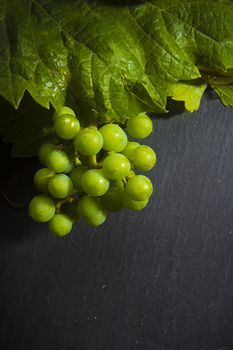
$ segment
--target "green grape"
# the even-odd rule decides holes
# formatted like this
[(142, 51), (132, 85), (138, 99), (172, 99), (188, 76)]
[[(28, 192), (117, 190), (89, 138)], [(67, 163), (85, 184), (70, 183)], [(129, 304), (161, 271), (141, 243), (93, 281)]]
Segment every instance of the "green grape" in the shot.
[(83, 175), (87, 170), (87, 168), (83, 166), (75, 168), (74, 168), (69, 175), (73, 183), (75, 189), (79, 192), (83, 192), (83, 190), (81, 180)]
[(47, 157), (46, 160), (47, 167), (53, 170), (57, 173), (61, 173), (65, 171), (68, 167), (70, 163), (70, 161), (69, 157), (67, 153), (61, 150), (57, 149), (55, 149), (50, 152)]
[(131, 161), (133, 151), (138, 147), (141, 145), (137, 142), (132, 141), (128, 141), (128, 142), (125, 148), (121, 153), (124, 155)]
[(112, 212), (119, 211), (123, 206), (123, 190), (115, 187), (111, 187), (100, 199), (102, 204), (105, 209)]
[(56, 134), (61, 138), (65, 140), (70, 140), (74, 138), (78, 133), (80, 129), (80, 124), (76, 117), (71, 115), (64, 114), (55, 120), (54, 127)]
[(59, 214), (55, 214), (53, 218), (49, 221), (48, 226), (49, 230), (53, 233), (58, 236), (64, 236), (68, 234), (72, 230), (73, 224), (72, 219), (67, 215), (63, 213), (57, 213)]
[(109, 182), (105, 177), (102, 170), (96, 169), (90, 169), (85, 172), (82, 176), (81, 184), (84, 191), (85, 192), (90, 195), (96, 197), (102, 196), (105, 192), (106, 193), (109, 187)]
[(135, 211), (139, 211), (146, 207), (147, 203), (148, 205), (149, 198), (146, 199), (142, 201), (136, 201), (131, 199), (125, 194), (123, 198), (124, 207), (125, 207), (131, 210)]
[(137, 115), (128, 119), (127, 124), (127, 129), (130, 135), (135, 138), (143, 139), (149, 136), (153, 130), (153, 124), (151, 119), (144, 113), (141, 113)]
[(32, 200), (30, 201), (28, 209), (29, 215), (34, 221), (41, 222), (47, 222), (52, 219), (55, 213), (55, 206), (53, 201), (49, 196), (45, 195), (41, 194), (43, 195), (38, 195), (32, 198)]
[(56, 146), (55, 145), (50, 143), (45, 143), (47, 144), (43, 144), (40, 148), (38, 152), (38, 157), (41, 163), (41, 164), (46, 165), (47, 163), (46, 164), (47, 157), (50, 153), (51, 151), (56, 150)]
[(73, 189), (73, 184), (71, 179), (67, 175), (63, 174), (57, 174), (49, 181), (48, 185), (48, 189), (50, 193), (54, 198), (63, 199), (67, 197), (72, 193)]
[(63, 114), (75, 116), (75, 112), (70, 108), (66, 106), (64, 106), (62, 107), (58, 110), (54, 112), (53, 117), (53, 121), (55, 122), (60, 116), (65, 115)]
[(147, 199), (152, 194), (153, 190), (153, 186), (150, 180), (150, 179), (143, 175), (135, 175), (135, 176), (129, 179), (125, 187), (125, 192), (128, 198), (129, 198), (135, 201), (143, 201)]
[(89, 218), (85, 218), (88, 224), (92, 226), (96, 227), (102, 224), (103, 224), (106, 219), (106, 214), (107, 213), (103, 212), (101, 213), (100, 213), (94, 216)]
[(122, 154), (118, 153), (114, 153), (109, 155), (104, 159), (103, 164), (103, 169), (104, 175), (108, 178), (112, 180), (116, 180), (125, 178), (129, 173), (130, 171), (130, 163), (128, 159)]
[(155, 166), (156, 162), (156, 155), (152, 148), (149, 148), (151, 147), (145, 145), (141, 145), (134, 150), (132, 156), (132, 161), (136, 169), (143, 171), (149, 171)]
[(121, 152), (126, 147), (127, 143), (127, 136), (123, 130), (119, 125), (115, 124), (107, 124), (103, 126), (99, 129), (99, 131), (103, 137), (103, 149), (107, 151)]
[(91, 156), (96, 154), (101, 150), (103, 143), (103, 138), (101, 134), (97, 129), (93, 127), (91, 127), (87, 128), (81, 129), (77, 136), (75, 137), (74, 142), (74, 146), (75, 150), (86, 156)]
[(35, 173), (34, 178), (34, 183), (37, 189), (42, 192), (47, 192), (48, 190), (48, 184), (49, 180), (55, 176), (56, 174), (54, 171), (48, 168), (41, 168)]
[(74, 168), (74, 164), (69, 158), (69, 163), (67, 167), (64, 171), (65, 174), (67, 174), (71, 172)]
[(98, 198), (89, 197), (87, 194), (79, 199), (78, 207), (79, 209), (80, 215), (84, 217), (84, 218), (90, 225), (97, 226), (101, 225), (106, 219), (106, 211), (103, 207), (102, 203), (101, 202)]

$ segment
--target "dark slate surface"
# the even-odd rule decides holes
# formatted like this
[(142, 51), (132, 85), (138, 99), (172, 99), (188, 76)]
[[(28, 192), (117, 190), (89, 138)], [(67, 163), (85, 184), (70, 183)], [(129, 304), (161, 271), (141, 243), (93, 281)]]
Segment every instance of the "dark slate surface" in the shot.
[[(31, 222), (25, 212), (11, 209), (1, 198), (0, 271), (0, 350), (137, 350), (233, 350), (233, 113), (231, 108), (224, 107), (210, 95), (205, 95), (199, 111), (191, 115), (185, 112), (168, 119), (155, 119), (154, 124), (155, 132), (148, 142), (157, 150), (158, 163), (151, 175), (155, 190), (148, 208), (140, 213), (124, 212), (110, 216), (106, 224), (94, 230), (83, 223), (68, 237), (62, 240), (51, 235), (44, 226)], [(12, 198), (23, 200), (31, 192), (30, 177), (36, 166), (35, 161), (9, 162), (8, 147), (1, 145), (2, 185)]]

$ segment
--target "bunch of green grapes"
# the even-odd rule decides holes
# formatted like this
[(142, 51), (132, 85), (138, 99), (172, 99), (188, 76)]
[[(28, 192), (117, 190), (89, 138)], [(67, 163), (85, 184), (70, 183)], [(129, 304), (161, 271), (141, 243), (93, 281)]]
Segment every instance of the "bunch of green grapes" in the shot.
[[(156, 164), (156, 154), (149, 146), (140, 144), (135, 141), (129, 141), (126, 132), (117, 124), (111, 123), (103, 125), (99, 128), (95, 126), (82, 127), (74, 112), (71, 108), (64, 106), (53, 114), (54, 130), (60, 142), (56, 144), (46, 143), (41, 146), (38, 153), (39, 159), (43, 167), (34, 174), (34, 183), (40, 194), (33, 197), (29, 204), (29, 217), (38, 222), (47, 222), (49, 230), (56, 235), (61, 236), (67, 235), (81, 218), (87, 221), (90, 225), (97, 226), (102, 224), (106, 219), (107, 211), (116, 212), (123, 208), (127, 208), (136, 211), (142, 210), (146, 206), (153, 191), (153, 186), (149, 178), (141, 174), (137, 174), (136, 171), (149, 172)], [(151, 120), (144, 112), (126, 121), (126, 131), (132, 138), (143, 139), (150, 135), (153, 130), (153, 125)]]

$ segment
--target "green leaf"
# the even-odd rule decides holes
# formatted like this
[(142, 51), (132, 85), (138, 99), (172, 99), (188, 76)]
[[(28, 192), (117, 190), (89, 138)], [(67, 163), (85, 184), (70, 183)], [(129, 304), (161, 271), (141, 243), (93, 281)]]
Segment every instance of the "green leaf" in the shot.
[(233, 82), (231, 85), (221, 86), (216, 86), (215, 85), (214, 90), (217, 94), (221, 100), (224, 105), (229, 106), (233, 106)]
[[(233, 5), (231, 0), (152, 0), (144, 2), (121, 1), (116, 5), (104, 1), (82, 0), (0, 0), (0, 94), (17, 109), (26, 90), (37, 103), (46, 108), (52, 106), (56, 109), (65, 104), (73, 107), (83, 123), (97, 122), (99, 124), (112, 121), (123, 123), (128, 118), (142, 111), (153, 112), (166, 112), (166, 104), (169, 91), (184, 81), (190, 86), (189, 92), (173, 93), (175, 98), (184, 98), (188, 109), (196, 108), (204, 86), (191, 88), (192, 82), (206, 74), (213, 76), (223, 74), (227, 77), (232, 74), (233, 64)], [(35, 114), (30, 117), (37, 126), (39, 132), (42, 117)], [(195, 93), (195, 103), (190, 103), (191, 99), (189, 93)], [(4, 135), (4, 129), (0, 127), (0, 133)]]
[(208, 74), (203, 76), (208, 85), (212, 87), (212, 88), (216, 93), (219, 97), (222, 103), (227, 106), (233, 106), (233, 70), (231, 70), (228, 75), (229, 76), (221, 75), (222, 74), (214, 75), (212, 76)]
[(200, 105), (201, 97), (202, 99), (203, 94), (207, 87), (207, 84), (202, 82), (196, 85), (191, 85), (191, 83), (185, 83), (179, 82), (174, 84), (170, 85), (168, 92), (167, 92), (170, 97), (175, 100), (180, 101), (184, 101), (185, 107), (188, 111), (192, 112), (198, 109)]

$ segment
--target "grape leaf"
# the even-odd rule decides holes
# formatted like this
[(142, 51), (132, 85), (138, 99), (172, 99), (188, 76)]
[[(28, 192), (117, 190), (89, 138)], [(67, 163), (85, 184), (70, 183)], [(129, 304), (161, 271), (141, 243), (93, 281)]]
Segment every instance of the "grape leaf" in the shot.
[(185, 107), (188, 111), (192, 112), (198, 109), (200, 105), (201, 97), (202, 99), (203, 94), (207, 87), (206, 83), (202, 81), (201, 81), (195, 85), (194, 83), (190, 84), (182, 82), (178, 82), (169, 86), (168, 95), (173, 99), (179, 101), (184, 101)]
[(219, 97), (223, 104), (227, 106), (233, 106), (233, 71), (231, 71), (229, 75), (230, 76), (213, 76), (207, 75), (206, 74), (205, 79), (208, 83), (213, 89)]
[[(47, 109), (51, 105), (56, 109), (65, 103), (74, 108), (83, 123), (101, 123), (113, 121), (122, 123), (131, 116), (142, 111), (155, 112), (166, 112), (166, 101), (175, 83), (194, 85), (197, 79), (206, 75), (215, 76), (223, 72), (227, 78), (233, 67), (233, 5), (231, 0), (153, 0), (142, 2), (121, 1), (112, 5), (106, 1), (80, 0), (0, 0), (0, 94), (17, 109), (26, 90), (30, 93), (34, 100)], [(183, 97), (190, 109), (197, 107), (204, 84), (200, 90), (195, 87), (188, 92)], [(195, 106), (189, 105), (191, 99), (189, 95), (195, 90), (196, 94)], [(41, 116), (31, 114), (32, 118), (39, 129)], [(19, 130), (11, 140), (16, 141), (19, 136)], [(0, 133), (4, 135), (4, 130), (0, 127)]]
[(219, 86), (214, 88), (215, 91), (218, 95), (224, 105), (229, 106), (233, 106), (233, 82), (232, 84), (223, 86)]

